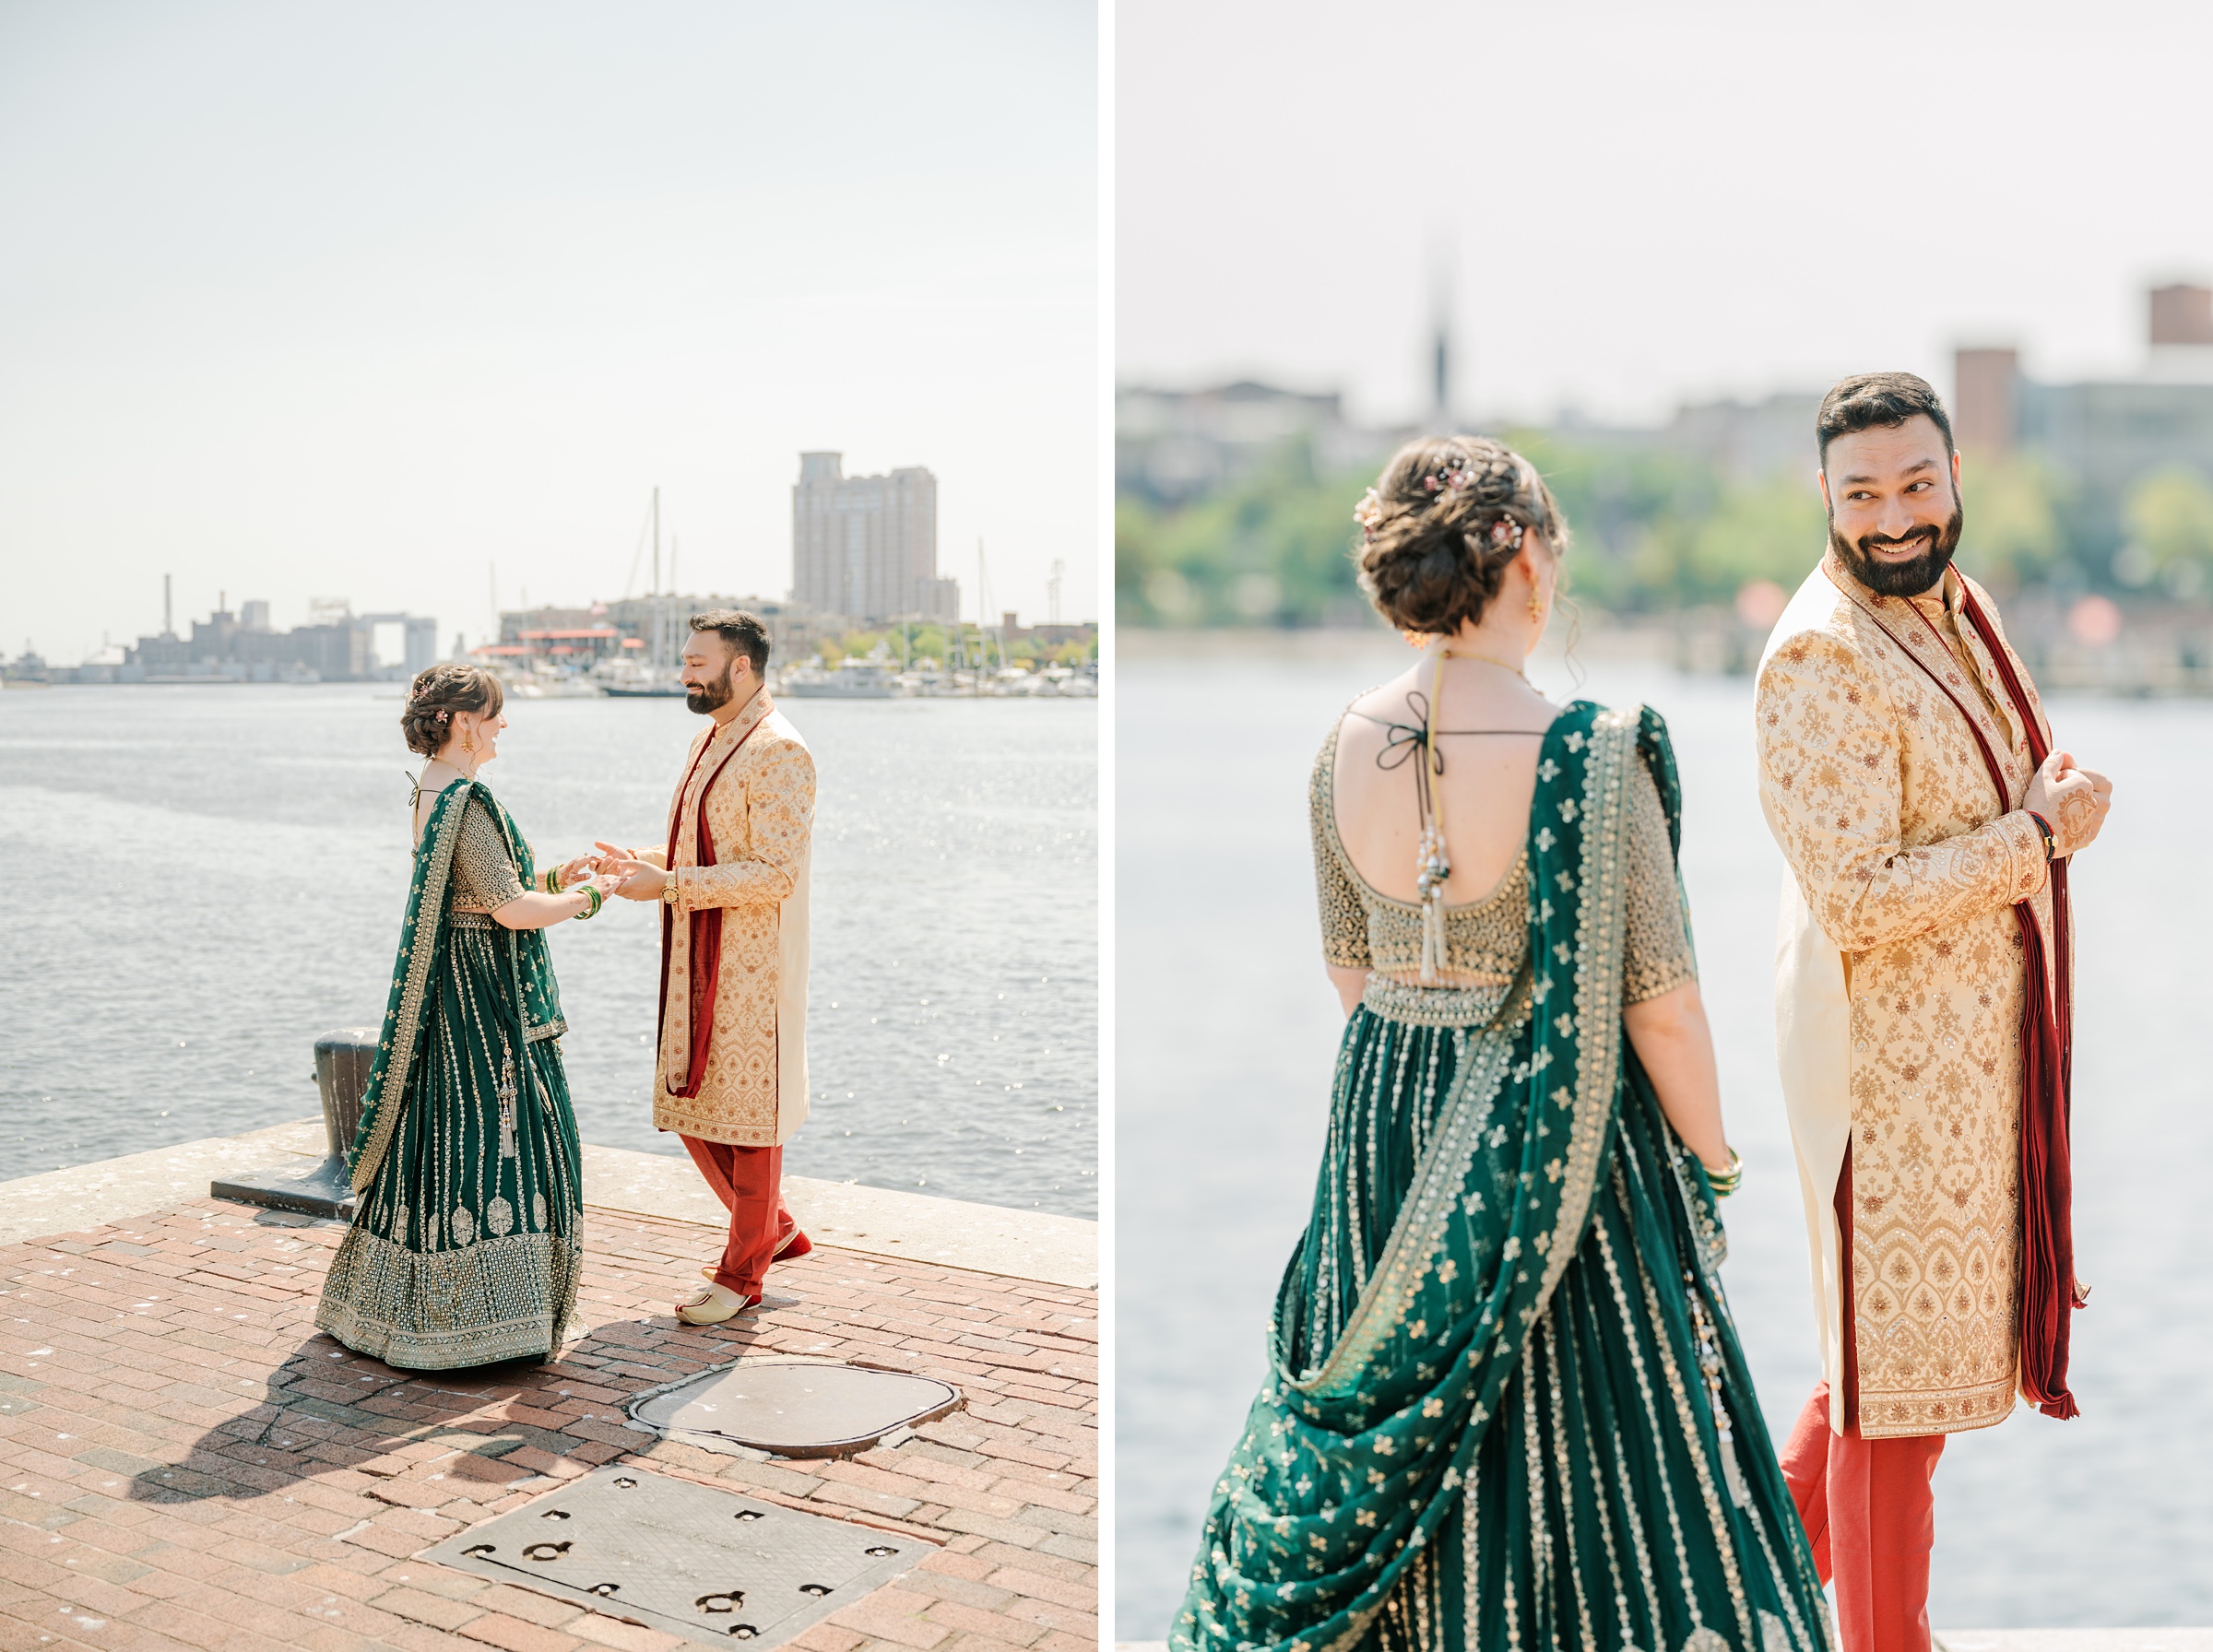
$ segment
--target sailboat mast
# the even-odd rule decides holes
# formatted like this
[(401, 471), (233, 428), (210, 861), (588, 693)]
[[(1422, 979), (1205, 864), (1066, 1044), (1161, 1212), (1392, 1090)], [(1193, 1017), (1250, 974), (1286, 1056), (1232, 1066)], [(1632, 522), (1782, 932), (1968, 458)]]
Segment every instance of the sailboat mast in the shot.
[(652, 493), (653, 546), (653, 582), (651, 664), (657, 671), (662, 666), (663, 627), (661, 595), (659, 490), (657, 483)]

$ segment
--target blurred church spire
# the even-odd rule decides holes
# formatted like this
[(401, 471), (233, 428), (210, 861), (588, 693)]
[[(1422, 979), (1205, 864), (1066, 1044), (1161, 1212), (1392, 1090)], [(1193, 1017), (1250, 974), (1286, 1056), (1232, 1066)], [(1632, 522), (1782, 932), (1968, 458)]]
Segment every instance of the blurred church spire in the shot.
[(1430, 259), (1430, 420), (1439, 434), (1455, 428), (1456, 415), (1452, 384), (1454, 265), (1453, 245), (1449, 238), (1433, 242)]

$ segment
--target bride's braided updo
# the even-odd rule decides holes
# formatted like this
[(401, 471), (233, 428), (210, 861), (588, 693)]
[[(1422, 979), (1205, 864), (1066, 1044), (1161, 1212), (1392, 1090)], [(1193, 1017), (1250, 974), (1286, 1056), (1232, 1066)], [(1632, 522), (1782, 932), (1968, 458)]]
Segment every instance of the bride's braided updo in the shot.
[(427, 757), (435, 755), (453, 735), (452, 713), (496, 715), (503, 705), (503, 693), (499, 679), (487, 670), (470, 664), (449, 662), (432, 667), (415, 677), (400, 722), (409, 750)]
[(1354, 513), (1365, 537), (1357, 554), (1360, 586), (1382, 616), (1399, 631), (1429, 635), (1452, 633), (1464, 622), (1477, 621), (1498, 591), (1506, 569), (1521, 548), (1525, 531), (1536, 531), (1556, 558), (1567, 549), (1568, 530), (1548, 489), (1533, 466), (1498, 442), (1482, 436), (1414, 439), (1396, 453)]

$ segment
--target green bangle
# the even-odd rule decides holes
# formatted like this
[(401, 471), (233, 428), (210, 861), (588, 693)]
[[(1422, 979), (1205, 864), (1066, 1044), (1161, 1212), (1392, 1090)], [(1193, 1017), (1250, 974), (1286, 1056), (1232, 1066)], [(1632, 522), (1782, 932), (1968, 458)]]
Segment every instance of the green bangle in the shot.
[(1740, 1157), (1734, 1150), (1731, 1149), (1728, 1167), (1718, 1173), (1709, 1170), (1705, 1173), (1710, 1186), (1716, 1198), (1727, 1198), (1737, 1190), (1741, 1183), (1744, 1167)]
[(586, 896), (587, 903), (586, 908), (573, 916), (579, 921), (586, 920), (597, 915), (601, 907), (602, 897), (597, 886), (586, 885), (583, 891)]
[(556, 894), (562, 892), (557, 879), (557, 868), (549, 867), (540, 876), (540, 885), (546, 892)]

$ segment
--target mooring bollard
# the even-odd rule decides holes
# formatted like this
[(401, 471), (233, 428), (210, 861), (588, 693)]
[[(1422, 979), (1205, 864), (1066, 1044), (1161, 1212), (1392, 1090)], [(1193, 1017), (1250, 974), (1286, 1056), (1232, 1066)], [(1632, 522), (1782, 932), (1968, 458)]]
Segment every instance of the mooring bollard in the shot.
[(328, 1157), (306, 1174), (289, 1175), (278, 1172), (251, 1173), (216, 1179), (211, 1185), (211, 1196), (271, 1208), (340, 1219), (350, 1217), (354, 1202), (347, 1172), (347, 1158), (359, 1127), (368, 1081), (382, 1029), (353, 1026), (319, 1036), (314, 1044), (314, 1075), (321, 1100)]
[(314, 1066), (330, 1156), (342, 1161), (349, 1154), (359, 1127), (370, 1073), (374, 1061), (381, 1028), (355, 1027), (325, 1034), (314, 1042)]

